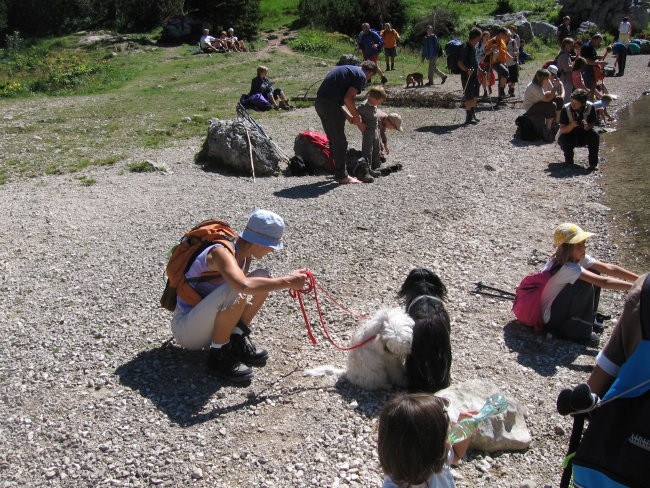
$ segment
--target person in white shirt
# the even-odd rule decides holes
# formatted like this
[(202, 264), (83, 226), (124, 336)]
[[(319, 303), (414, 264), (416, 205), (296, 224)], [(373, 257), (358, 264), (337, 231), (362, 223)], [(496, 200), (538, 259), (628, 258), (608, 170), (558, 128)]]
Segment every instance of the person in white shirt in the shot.
[(616, 265), (599, 261), (586, 253), (586, 240), (595, 234), (583, 230), (578, 225), (571, 223), (562, 223), (554, 230), (554, 242), (556, 250), (542, 270), (550, 270), (552, 275), (542, 291), (541, 306), (545, 330), (570, 340), (589, 345), (597, 345), (600, 338), (594, 329), (601, 288), (628, 291), (640, 275)]
[(630, 42), (632, 31), (632, 27), (628, 17), (624, 17), (619, 25), (618, 31), (619, 33), (618, 40), (623, 43), (627, 46)]
[(220, 41), (217, 39), (209, 35), (209, 29), (204, 29), (203, 34), (200, 39), (199, 44), (201, 50), (206, 53), (221, 52), (221, 49), (217, 46), (220, 46)]

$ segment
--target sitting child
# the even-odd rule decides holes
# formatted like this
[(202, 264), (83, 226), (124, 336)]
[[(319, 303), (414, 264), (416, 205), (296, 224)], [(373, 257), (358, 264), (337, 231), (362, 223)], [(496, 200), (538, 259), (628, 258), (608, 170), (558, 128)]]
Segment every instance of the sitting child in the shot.
[(598, 325), (594, 329), (601, 289), (629, 290), (638, 275), (619, 266), (599, 261), (586, 253), (586, 240), (594, 234), (584, 231), (574, 223), (562, 223), (555, 229), (553, 238), (556, 250), (542, 270), (550, 270), (552, 275), (542, 291), (541, 306), (545, 330), (556, 333), (561, 337), (577, 342), (594, 346), (598, 344), (600, 339), (596, 332), (603, 332)]
[[(448, 440), (450, 422), (447, 412), (448, 400), (428, 394), (420, 393), (396, 395), (385, 404), (380, 415), (378, 433), (378, 451), (380, 464), (386, 475), (382, 488), (451, 488), (455, 486), (449, 467), (461, 460), (469, 446), (470, 438), (466, 439), (451, 446)], [(470, 413), (464, 413), (459, 417), (470, 417)]]
[(276, 110), (282, 109), (285, 110), (290, 110), (294, 107), (290, 105), (282, 89), (280, 88), (273, 88), (273, 82), (266, 77), (268, 73), (268, 68), (265, 66), (258, 66), (257, 71), (257, 76), (252, 79), (249, 97), (260, 93), (271, 105)]

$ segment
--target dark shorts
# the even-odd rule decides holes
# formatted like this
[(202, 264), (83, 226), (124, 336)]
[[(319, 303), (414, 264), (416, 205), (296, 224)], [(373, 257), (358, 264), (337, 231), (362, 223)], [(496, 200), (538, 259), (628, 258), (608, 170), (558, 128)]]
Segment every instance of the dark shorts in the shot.
[(492, 69), (493, 69), (497, 72), (499, 79), (506, 78), (508, 78), (509, 74), (509, 71), (505, 64), (501, 64), (497, 63), (498, 64), (492, 64)]
[(392, 47), (394, 48), (384, 48), (385, 55), (388, 57), (396, 57), (397, 55), (397, 51), (396, 47)]
[(519, 81), (519, 64), (514, 64), (516, 65), (508, 66), (508, 72), (509, 72), (507, 81), (509, 82), (516, 83)]
[(464, 89), (464, 100), (471, 100), (478, 97), (480, 92), (480, 86), (478, 81), (477, 72), (473, 72), (468, 82), (468, 74), (463, 72), (461, 75), (461, 83)]

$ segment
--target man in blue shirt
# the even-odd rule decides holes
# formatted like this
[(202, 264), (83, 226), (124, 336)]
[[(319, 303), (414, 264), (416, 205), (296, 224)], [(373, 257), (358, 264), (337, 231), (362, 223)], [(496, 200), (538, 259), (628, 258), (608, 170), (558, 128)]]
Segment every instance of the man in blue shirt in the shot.
[(623, 42), (617, 41), (612, 44), (612, 53), (616, 58), (615, 66), (617, 67), (617, 71), (616, 76), (620, 77), (624, 75), (625, 67), (626, 63), (627, 49), (626, 45)]
[(369, 23), (362, 23), (362, 30), (358, 38), (358, 46), (362, 52), (364, 61), (369, 60), (377, 63), (379, 54), (381, 51), (383, 44), (383, 40), (377, 31), (371, 29)]
[(320, 118), (325, 132), (329, 140), (331, 157), (334, 162), (335, 170), (335, 178), (339, 184), (362, 183), (357, 179), (348, 175), (346, 167), (347, 141), (345, 133), (345, 126), (346, 116), (343, 107), (349, 112), (352, 117), (351, 123), (358, 126), (362, 132), (366, 129), (356, 108), (355, 98), (364, 88), (373, 75), (378, 74), (378, 66), (372, 61), (365, 61), (359, 66), (344, 65), (333, 68), (325, 77), (317, 93), (315, 104), (316, 111)]

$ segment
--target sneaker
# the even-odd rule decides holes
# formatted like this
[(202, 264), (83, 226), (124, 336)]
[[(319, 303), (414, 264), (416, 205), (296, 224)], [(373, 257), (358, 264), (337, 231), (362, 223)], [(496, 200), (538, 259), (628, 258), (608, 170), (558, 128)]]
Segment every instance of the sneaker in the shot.
[(245, 364), (248, 366), (264, 366), (268, 359), (268, 352), (264, 349), (257, 349), (250, 339), (250, 330), (246, 325), (239, 321), (237, 327), (243, 330), (244, 334), (232, 334), (230, 338), (231, 349), (233, 355), (236, 360)]
[(358, 165), (356, 172), (356, 178), (365, 183), (370, 183), (374, 182), (374, 178), (370, 174), (370, 170), (368, 164), (364, 162)]
[(240, 383), (249, 382), (253, 377), (253, 370), (241, 364), (234, 356), (232, 352), (232, 344), (228, 343), (219, 348), (210, 348), (207, 364), (207, 372), (236, 383)]
[(448, 77), (449, 76), (443, 76), (441, 83), (441, 85), (445, 83)]

